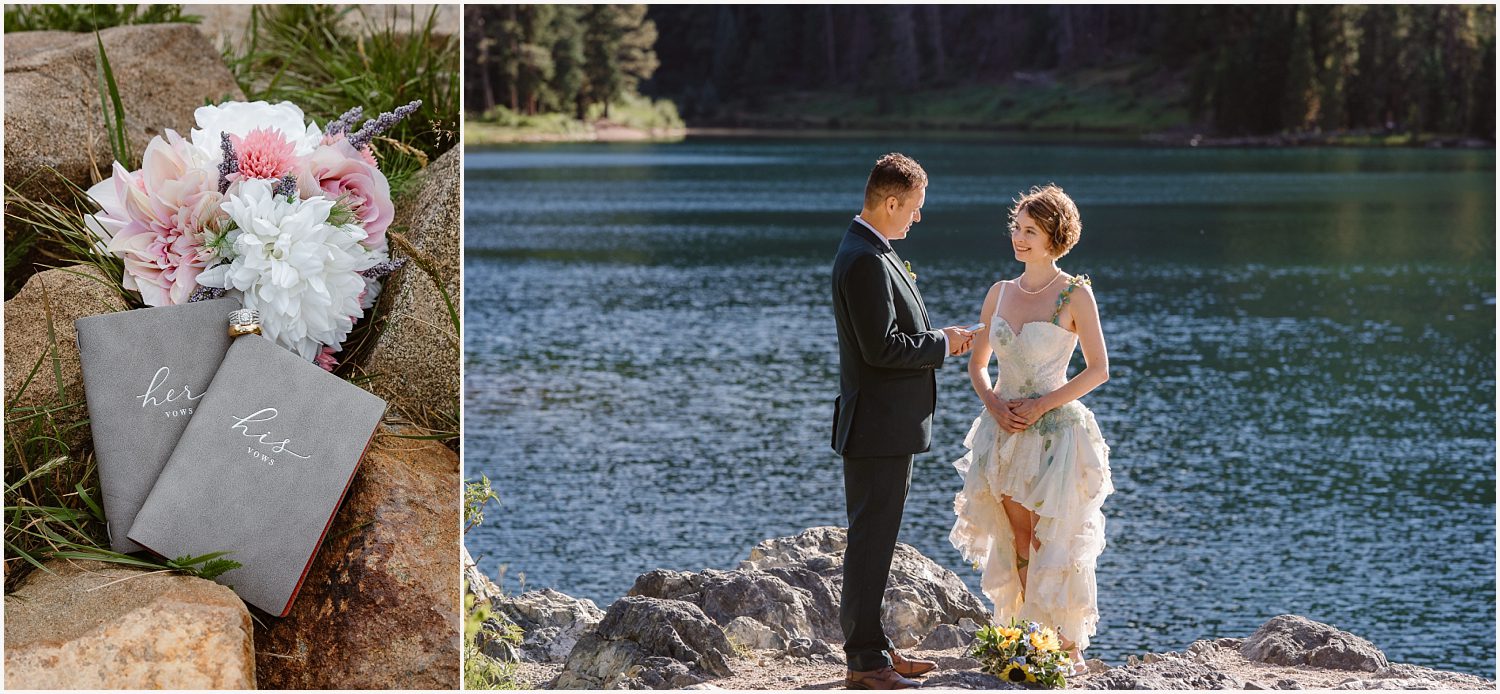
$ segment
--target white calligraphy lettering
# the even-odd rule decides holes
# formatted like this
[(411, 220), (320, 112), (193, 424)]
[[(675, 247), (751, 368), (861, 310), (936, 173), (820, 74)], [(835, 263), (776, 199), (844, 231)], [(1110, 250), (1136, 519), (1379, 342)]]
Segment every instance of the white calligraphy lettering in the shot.
[(158, 392), (165, 386), (170, 374), (169, 367), (164, 366), (156, 371), (145, 393), (137, 398), (143, 400), (142, 407), (155, 406), (173, 402), (184, 398), (189, 401), (194, 401), (201, 398), (203, 394), (193, 395), (188, 385), (183, 385), (180, 391), (172, 388), (167, 388), (165, 393), (160, 393), (161, 399), (157, 397)]
[(230, 430), (238, 430), (245, 436), (255, 439), (262, 444), (271, 446), (271, 452), (286, 453), (302, 459), (307, 459), (311, 456), (302, 455), (290, 449), (290, 438), (277, 441), (267, 439), (272, 435), (267, 431), (257, 434), (250, 432), (249, 424), (268, 422), (276, 418), (278, 411), (274, 408), (265, 408), (243, 418), (231, 417), (235, 421)]

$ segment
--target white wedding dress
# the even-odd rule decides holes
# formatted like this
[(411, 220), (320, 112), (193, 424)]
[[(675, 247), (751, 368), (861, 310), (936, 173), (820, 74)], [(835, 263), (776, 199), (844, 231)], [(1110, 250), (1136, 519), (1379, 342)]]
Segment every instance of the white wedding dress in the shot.
[[(1106, 445), (1092, 413), (1077, 400), (1045, 414), (1027, 430), (1013, 435), (1002, 430), (988, 411), (982, 408), (964, 442), (970, 451), (954, 463), (966, 482), (954, 500), (957, 519), (949, 538), (967, 561), (982, 570), (981, 589), (994, 604), (996, 621), (1004, 625), (1012, 616), (1052, 626), (1081, 649), (1087, 647), (1097, 625), (1095, 563), (1105, 544), (1105, 520), (1100, 507), (1113, 489)], [(1020, 326), (1019, 334), (998, 314), (991, 318), (989, 340), (999, 366), (999, 394), (1002, 399), (1033, 397), (1051, 392), (1067, 382), (1066, 368), (1077, 345), (1076, 335), (1053, 322), (1035, 321)], [(1031, 553), (1024, 600), (1012, 530), (1000, 497), (1007, 495), (1039, 515)]]

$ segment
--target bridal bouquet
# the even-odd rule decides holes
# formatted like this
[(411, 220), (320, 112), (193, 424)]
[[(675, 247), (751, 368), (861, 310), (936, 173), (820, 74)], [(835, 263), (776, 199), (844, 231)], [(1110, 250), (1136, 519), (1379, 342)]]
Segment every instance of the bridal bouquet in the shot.
[(1062, 650), (1059, 637), (1053, 629), (1034, 622), (1023, 622), (1013, 618), (1007, 626), (986, 626), (978, 632), (971, 653), (981, 664), (982, 671), (996, 676), (1007, 682), (1038, 684), (1047, 688), (1066, 688), (1066, 674), (1071, 670), (1071, 662), (1067, 653)]
[(335, 357), (353, 326), (376, 301), (381, 279), (397, 266), (388, 260), (386, 232), (395, 214), (389, 186), (372, 153), (370, 142), (420, 106), (419, 100), (356, 126), (363, 111), (358, 106), (320, 129), (294, 103), (227, 102), (198, 108), (189, 139), (169, 130), (150, 141), (135, 172), (115, 161), (111, 176), (86, 191), (101, 210), (84, 218), (100, 247), (124, 260), (123, 288), (139, 292), (147, 306), (164, 306), (223, 296), (237, 296), (246, 308), (258, 310), (264, 336), (331, 371)]

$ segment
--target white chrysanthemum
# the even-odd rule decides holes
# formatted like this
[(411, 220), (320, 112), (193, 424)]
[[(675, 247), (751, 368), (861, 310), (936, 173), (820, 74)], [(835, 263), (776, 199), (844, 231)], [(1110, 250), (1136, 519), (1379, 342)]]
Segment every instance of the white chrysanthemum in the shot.
[(274, 104), (263, 101), (250, 102), (228, 102), (214, 106), (204, 106), (196, 109), (194, 115), (198, 127), (191, 130), (191, 140), (196, 147), (204, 151), (215, 165), (222, 159), (221, 132), (241, 137), (260, 127), (280, 132), (294, 147), (294, 154), (299, 157), (306, 156), (322, 143), (323, 134), (315, 124), (306, 120), (303, 111), (289, 100)]
[(366, 280), (359, 273), (384, 259), (384, 253), (373, 253), (361, 244), (366, 232), (353, 225), (333, 226), (327, 220), (335, 201), (320, 196), (294, 201), (273, 194), (271, 181), (253, 180), (242, 182), (237, 193), (227, 198), (221, 206), (237, 227), (229, 233), (227, 255), (232, 261), (210, 268), (198, 276), (198, 284), (238, 291), (245, 307), (260, 310), (262, 334), (312, 362), (323, 344), (339, 349), (356, 319), (363, 316), (360, 295), (366, 291)]

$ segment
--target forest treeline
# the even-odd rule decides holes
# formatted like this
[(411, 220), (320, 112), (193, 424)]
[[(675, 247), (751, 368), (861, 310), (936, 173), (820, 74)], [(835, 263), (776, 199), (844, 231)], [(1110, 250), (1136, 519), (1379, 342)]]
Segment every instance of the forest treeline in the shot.
[(1005, 83), (1018, 72), (1051, 71), (1065, 84), (1070, 73), (1097, 68), (1130, 67), (1156, 85), (1175, 85), (1195, 121), (1228, 135), (1317, 130), (1387, 130), (1495, 137), (1495, 9), (1493, 5), (1162, 5), (1140, 6), (1030, 5), (663, 5), (566, 6), (470, 6), (466, 17), (469, 103), (475, 112), (497, 104), (526, 113), (567, 112), (579, 115), (633, 90), (674, 101), (688, 123), (709, 121), (733, 109), (754, 109), (757, 102), (792, 93), (819, 92), (877, 95), (882, 104), (898, 105), (928, 89)]
[(609, 106), (625, 95), (636, 93), (637, 84), (652, 75), (659, 65), (652, 49), (658, 37), (644, 5), (470, 5), (465, 6), (466, 110), (480, 115), (498, 106), (531, 116), (540, 113), (570, 113), (583, 120), (597, 104), (607, 116)]

